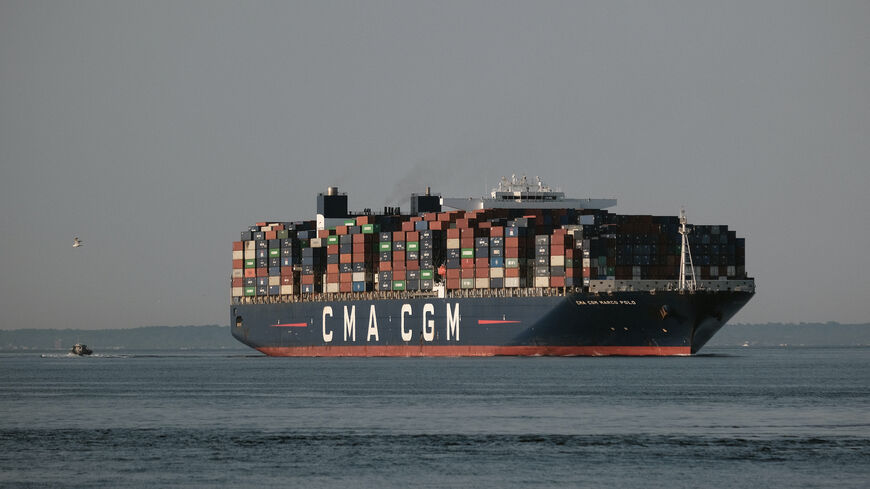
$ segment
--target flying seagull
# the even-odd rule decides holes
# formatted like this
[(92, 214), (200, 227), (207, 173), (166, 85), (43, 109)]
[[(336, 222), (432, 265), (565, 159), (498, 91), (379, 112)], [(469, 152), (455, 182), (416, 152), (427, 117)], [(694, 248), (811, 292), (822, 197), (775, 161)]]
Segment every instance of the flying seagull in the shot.
[(82, 242), (77, 235), (76, 237), (75, 235), (74, 240), (73, 247), (76, 248), (81, 247), (83, 243)]

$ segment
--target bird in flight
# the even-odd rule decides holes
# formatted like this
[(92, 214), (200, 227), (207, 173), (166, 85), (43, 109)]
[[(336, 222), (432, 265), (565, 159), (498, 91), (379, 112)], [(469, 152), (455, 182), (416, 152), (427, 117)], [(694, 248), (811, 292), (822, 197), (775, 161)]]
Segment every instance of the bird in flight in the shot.
[(76, 248), (81, 247), (83, 244), (81, 240), (80, 240), (78, 236), (75, 236), (74, 239), (73, 247)]

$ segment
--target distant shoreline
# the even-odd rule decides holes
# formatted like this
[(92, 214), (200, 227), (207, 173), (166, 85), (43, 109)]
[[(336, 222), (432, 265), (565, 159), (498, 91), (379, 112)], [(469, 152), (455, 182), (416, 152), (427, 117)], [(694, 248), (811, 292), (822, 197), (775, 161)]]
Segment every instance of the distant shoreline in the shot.
[[(232, 337), (229, 326), (213, 325), (197, 326), (149, 326), (124, 329), (88, 330), (74, 329), (32, 329), (0, 330), (0, 352), (25, 351), (65, 351), (78, 341), (100, 351), (127, 350), (206, 350), (252, 351)], [(749, 324), (739, 323), (727, 325), (714, 336), (707, 346), (716, 347), (741, 346), (870, 346), (870, 324), (810, 323), (789, 324), (783, 323)]]

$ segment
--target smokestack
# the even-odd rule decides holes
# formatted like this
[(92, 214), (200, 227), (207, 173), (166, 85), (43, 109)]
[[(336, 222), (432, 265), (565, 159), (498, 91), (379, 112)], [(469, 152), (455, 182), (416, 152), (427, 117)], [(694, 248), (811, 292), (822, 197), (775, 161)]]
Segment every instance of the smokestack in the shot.
[(327, 188), (327, 195), (330, 196), (334, 196), (338, 194), (338, 187), (332, 186), (331, 186)]

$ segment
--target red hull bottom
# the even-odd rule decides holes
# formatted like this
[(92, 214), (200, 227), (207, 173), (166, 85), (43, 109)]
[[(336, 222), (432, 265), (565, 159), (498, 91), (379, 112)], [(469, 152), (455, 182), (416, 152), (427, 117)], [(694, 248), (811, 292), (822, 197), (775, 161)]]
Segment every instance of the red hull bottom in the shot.
[(473, 356), (668, 356), (691, 355), (691, 347), (621, 346), (420, 346), (401, 345), (381, 346), (371, 346), (316, 346), (294, 347), (262, 347), (257, 349), (269, 356), (319, 357), (448, 357)]

